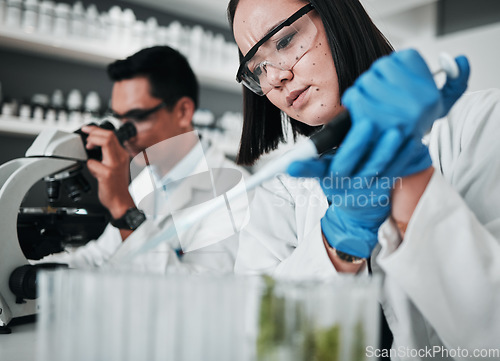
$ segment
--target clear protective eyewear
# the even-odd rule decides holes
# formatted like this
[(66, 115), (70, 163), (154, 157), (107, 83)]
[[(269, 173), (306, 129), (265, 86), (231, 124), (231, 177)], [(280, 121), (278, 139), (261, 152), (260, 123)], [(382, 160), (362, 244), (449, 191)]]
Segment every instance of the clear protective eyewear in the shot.
[(247, 54), (242, 59), (236, 78), (239, 83), (243, 83), (246, 87), (256, 94), (261, 96), (265, 95), (274, 88), (273, 84), (275, 79), (276, 72), (285, 71), (290, 71), (306, 52), (310, 49), (317, 34), (317, 29), (314, 23), (309, 17), (305, 15), (315, 8), (311, 4), (307, 4), (273, 29), (251, 48)]

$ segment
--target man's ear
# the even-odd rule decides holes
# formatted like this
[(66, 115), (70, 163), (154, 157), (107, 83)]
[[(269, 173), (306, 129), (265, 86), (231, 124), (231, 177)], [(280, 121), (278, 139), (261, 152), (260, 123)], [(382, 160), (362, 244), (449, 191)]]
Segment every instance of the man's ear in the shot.
[(191, 98), (187, 97), (182, 97), (176, 103), (173, 110), (176, 116), (178, 123), (179, 127), (184, 128), (192, 128), (192, 120), (195, 110), (195, 106), (194, 102)]

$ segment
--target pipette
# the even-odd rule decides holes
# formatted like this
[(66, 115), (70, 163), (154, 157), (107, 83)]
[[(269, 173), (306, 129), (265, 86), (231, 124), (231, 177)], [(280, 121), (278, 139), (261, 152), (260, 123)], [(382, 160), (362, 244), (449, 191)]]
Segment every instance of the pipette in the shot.
[(434, 72), (433, 71), (433, 76), (435, 76), (439, 74), (444, 72), (448, 78), (455, 79), (459, 77), (460, 71), (458, 66), (456, 62), (448, 53), (442, 52), (439, 56), (439, 60), (440, 68)]
[[(239, 187), (229, 190), (226, 194), (228, 199), (232, 200), (252, 190), (264, 182), (281, 173), (285, 173), (288, 167), (292, 162), (311, 159), (316, 157), (339, 146), (349, 131), (351, 124), (350, 113), (346, 110), (335, 117), (320, 130), (309, 138), (295, 145), (293, 149), (282, 156), (271, 161), (245, 181), (245, 187)], [(160, 244), (176, 238), (178, 229), (188, 229), (193, 226), (216, 210), (226, 206), (226, 198), (218, 197), (215, 201), (199, 207), (187, 216), (176, 221), (175, 226), (172, 225), (156, 236), (134, 249), (130, 249), (123, 253), (117, 252), (109, 263), (113, 264), (130, 261), (138, 254), (146, 252), (155, 248)], [(459, 69), (454, 59), (446, 53), (440, 53), (439, 60), (441, 68), (432, 74), (436, 75), (443, 72), (452, 79), (457, 78), (459, 74)]]

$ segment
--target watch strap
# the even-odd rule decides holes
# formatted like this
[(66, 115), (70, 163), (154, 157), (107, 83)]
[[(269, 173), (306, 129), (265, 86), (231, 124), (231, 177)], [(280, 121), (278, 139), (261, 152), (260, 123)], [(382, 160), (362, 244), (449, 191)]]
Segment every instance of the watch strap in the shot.
[(331, 248), (340, 260), (344, 261), (345, 262), (356, 264), (360, 264), (366, 261), (366, 259), (364, 258), (354, 256), (340, 251), (332, 247)]
[(110, 222), (113, 226), (120, 229), (131, 230), (135, 230), (145, 221), (146, 217), (144, 213), (136, 207), (132, 207), (127, 210), (123, 216), (117, 219), (112, 219)]

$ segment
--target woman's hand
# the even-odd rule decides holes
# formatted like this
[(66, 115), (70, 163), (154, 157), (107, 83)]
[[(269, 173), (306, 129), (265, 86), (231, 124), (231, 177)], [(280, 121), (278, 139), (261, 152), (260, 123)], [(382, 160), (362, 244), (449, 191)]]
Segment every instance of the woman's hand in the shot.
[(377, 235), (378, 229), (390, 213), (390, 198), (393, 182), (390, 178), (366, 177), (341, 177), (332, 172), (331, 164), (332, 158), (328, 157), (323, 159), (292, 163), (288, 170), (289, 174), (296, 177), (310, 177), (317, 178), (329, 202), (330, 206), (321, 221), (322, 231), (329, 245), (339, 251), (361, 258), (368, 258), (377, 242)]
[[(338, 250), (353, 256), (364, 258), (369, 257), (377, 242), (379, 228), (389, 215), (391, 211), (391, 195), (394, 185), (402, 180), (401, 175), (416, 169), (428, 169), (431, 165), (431, 161), (427, 147), (422, 144), (420, 140), (410, 138), (395, 155), (390, 154), (393, 161), (375, 176), (361, 175), (350, 177), (344, 177), (337, 172), (335, 166), (336, 155), (319, 159), (292, 163), (287, 170), (289, 174), (296, 177), (306, 177), (317, 178), (328, 200), (331, 205), (322, 219), (321, 224), (323, 232), (329, 245)], [(372, 160), (368, 158), (367, 163), (371, 164)], [(378, 154), (373, 154), (378, 158)]]
[[(457, 79), (449, 80), (441, 90), (437, 88), (430, 70), (418, 52), (414, 50), (405, 50), (382, 58), (375, 62), (370, 69), (360, 76), (352, 87), (347, 89), (341, 100), (350, 112), (352, 123), (352, 127), (337, 153), (332, 167), (342, 176), (371, 176), (383, 173), (410, 138), (421, 139), (430, 128), (435, 120), (445, 115), (465, 90), (469, 73), (468, 61), (463, 57), (456, 58), (461, 74)], [(396, 174), (401, 177), (420, 172), (426, 168), (413, 167), (402, 169)]]

